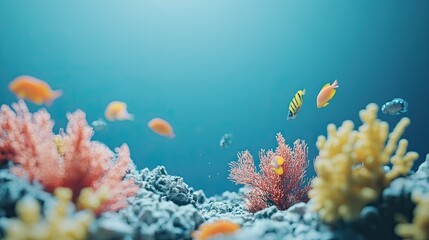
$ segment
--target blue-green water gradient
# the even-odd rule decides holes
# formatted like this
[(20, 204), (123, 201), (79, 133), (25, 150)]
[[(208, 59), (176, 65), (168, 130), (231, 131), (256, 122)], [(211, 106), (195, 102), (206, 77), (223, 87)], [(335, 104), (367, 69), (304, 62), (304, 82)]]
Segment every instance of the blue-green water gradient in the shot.
[[(275, 134), (280, 131), (289, 143), (299, 138), (307, 141), (311, 161), (317, 154), (315, 142), (319, 134), (326, 134), (326, 124), (331, 123), (340, 124), (348, 118), (359, 124), (358, 111), (371, 102), (381, 104), (395, 97), (402, 97), (409, 102), (409, 110), (405, 115), (413, 121), (404, 136), (410, 140), (409, 149), (419, 152), (421, 162), (429, 151), (428, 133), (429, 97), (429, 0), (365, 0), (355, 1), (333, 0), (281, 0), (269, 1), (199, 0), (61, 1), (0, 1), (0, 103), (10, 104), (17, 99), (7, 88), (8, 83), (18, 75), (28, 74), (49, 82), (53, 89), (63, 89), (64, 95), (48, 108), (56, 123), (55, 130), (66, 125), (65, 113), (79, 108), (85, 111), (89, 122), (103, 116), (105, 107), (112, 99), (127, 102), (129, 111), (136, 119), (130, 122), (108, 122), (108, 131), (95, 133), (94, 139), (102, 141), (112, 148), (126, 142), (130, 145), (132, 157), (138, 168), (165, 165), (170, 174), (183, 176), (192, 187), (203, 189), (209, 195), (238, 188), (228, 180), (228, 162), (236, 160), (236, 152), (249, 149), (256, 159), (259, 148), (269, 149), (276, 146)], [(169, 121), (175, 129), (176, 138), (172, 140), (155, 135), (147, 126), (147, 122), (153, 117), (161, 117)], [(316, 109), (316, 97), (323, 84), (339, 79), (340, 87), (328, 107)], [(307, 89), (302, 108), (295, 120), (286, 121), (288, 105), (296, 90)], [(219, 148), (219, 139), (225, 133), (234, 133), (233, 145), (223, 150)], [(393, 126), (401, 117), (380, 115)], [(311, 162), (308, 173), (310, 177), (315, 173)], [(36, 105), (29, 103), (31, 110), (39, 109)]]

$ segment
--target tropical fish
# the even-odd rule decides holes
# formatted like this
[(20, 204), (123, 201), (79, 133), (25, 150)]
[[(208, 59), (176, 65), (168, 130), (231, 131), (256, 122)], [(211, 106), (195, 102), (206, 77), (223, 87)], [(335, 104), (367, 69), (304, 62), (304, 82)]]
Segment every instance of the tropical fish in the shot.
[(221, 148), (226, 148), (232, 143), (232, 139), (233, 135), (229, 133), (228, 133), (226, 134), (225, 134), (221, 137), (220, 144), (219, 144)]
[(48, 106), (50, 106), (54, 100), (62, 95), (62, 90), (57, 90), (53, 91), (49, 85), (49, 84), (44, 81), (27, 75), (23, 75), (16, 78), (9, 84), (9, 90), (15, 94), (18, 98), (22, 99), (26, 99), (38, 105), (45, 104)]
[(96, 131), (102, 131), (106, 129), (107, 127), (107, 123), (103, 120), (101, 118), (97, 120), (96, 120), (91, 123), (92, 128)]
[(150, 121), (149, 120), (148, 126), (151, 130), (158, 134), (162, 136), (165, 136), (170, 138), (174, 138), (175, 136), (172, 126), (166, 121), (160, 118), (155, 118)]
[(205, 240), (212, 239), (212, 237), (221, 238), (231, 234), (240, 229), (240, 225), (228, 220), (217, 220), (217, 221), (210, 223), (205, 223), (200, 226), (198, 231), (196, 231), (192, 233), (192, 237), (197, 240)]
[(336, 79), (331, 86), (329, 83), (328, 83), (322, 87), (317, 97), (317, 108), (321, 108), (326, 106), (328, 105), (330, 100), (332, 99), (336, 92), (335, 88), (337, 88), (339, 87), (338, 82)]
[(106, 108), (105, 112), (105, 116), (107, 120), (111, 121), (120, 120), (134, 120), (134, 116), (127, 111), (127, 104), (123, 102), (117, 101), (111, 101)]
[(282, 165), (284, 164), (284, 159), (282, 157), (278, 156), (273, 156), (275, 157), (272, 157), (271, 161), (271, 165), (276, 173), (278, 175), (282, 175), (283, 173), (283, 169)]
[(388, 102), (387, 102), (383, 105), (382, 105), (381, 109), (384, 114), (395, 115), (400, 115), (398, 114), (407, 112), (408, 108), (408, 103), (403, 99), (400, 98), (396, 98), (392, 100)]
[(287, 119), (293, 119), (295, 118), (297, 113), (301, 107), (302, 106), (303, 98), (306, 92), (305, 88), (304, 90), (298, 90), (294, 97), (291, 101), (289, 105), (289, 110)]

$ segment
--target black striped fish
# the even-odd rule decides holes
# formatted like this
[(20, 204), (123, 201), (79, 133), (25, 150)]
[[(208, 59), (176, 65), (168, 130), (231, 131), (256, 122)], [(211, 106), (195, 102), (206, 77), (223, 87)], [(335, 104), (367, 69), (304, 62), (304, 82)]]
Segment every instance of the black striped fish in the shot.
[(287, 118), (287, 120), (295, 118), (297, 113), (301, 107), (302, 105), (303, 99), (303, 95), (304, 97), (306, 91), (305, 89), (303, 90), (298, 90), (297, 92), (292, 100), (289, 105), (289, 112)]

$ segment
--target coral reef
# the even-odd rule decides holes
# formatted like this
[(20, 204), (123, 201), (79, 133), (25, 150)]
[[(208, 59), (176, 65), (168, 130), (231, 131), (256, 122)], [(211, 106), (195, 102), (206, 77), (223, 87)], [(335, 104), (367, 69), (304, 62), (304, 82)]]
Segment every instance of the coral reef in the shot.
[(80, 191), (79, 198), (78, 196), (76, 207), (79, 209), (87, 209), (98, 214), (102, 212), (101, 206), (107, 201), (109, 201), (112, 197), (110, 190), (105, 186), (103, 186), (96, 191), (95, 191), (91, 188), (90, 187), (84, 188)]
[[(229, 220), (241, 224), (248, 225), (253, 222), (254, 216), (245, 209), (243, 198), (237, 193), (226, 192), (219, 196), (212, 197), (207, 199), (201, 190), (194, 192), (180, 177), (168, 175), (164, 167), (157, 167), (153, 170), (144, 169), (141, 171), (132, 171), (129, 175), (142, 187), (134, 198), (130, 199), (130, 206), (121, 210), (117, 213), (108, 212), (101, 215), (101, 216), (90, 229), (90, 239), (100, 240), (115, 239), (191, 239), (194, 231), (204, 222), (210, 223), (222, 219)], [(169, 195), (172, 186), (179, 190), (180, 195), (187, 195), (190, 202), (186, 205), (180, 205), (174, 202)], [(164, 179), (161, 181), (156, 181), (153, 179)], [(172, 180), (176, 184), (170, 184)], [(175, 192), (174, 196), (179, 195)]]
[(135, 234), (133, 237), (137, 238), (162, 239), (188, 239), (192, 232), (197, 226), (203, 222), (203, 218), (192, 205), (179, 206), (170, 201), (163, 201), (156, 195), (144, 189), (141, 189), (131, 203), (132, 208), (127, 208), (120, 212), (121, 216), (133, 227)]
[[(318, 211), (322, 219), (330, 224), (341, 219), (347, 221), (356, 220), (364, 206), (372, 202), (376, 201), (383, 189), (396, 177), (407, 174), (418, 157), (416, 152), (406, 152), (408, 141), (402, 138), (397, 145), (399, 139), (410, 120), (407, 118), (403, 118), (388, 137), (388, 124), (377, 119), (378, 106), (374, 104), (369, 104), (366, 109), (361, 111), (360, 115), (363, 125), (356, 131), (351, 121), (345, 121), (341, 127), (337, 129), (333, 124), (328, 125), (328, 137), (319, 136), (317, 146), (320, 151), (319, 158), (315, 163), (317, 176), (312, 182), (313, 189), (308, 193), (314, 204), (314, 210)], [(394, 167), (388, 172), (384, 172), (384, 166), (388, 164), (390, 160)], [(395, 150), (395, 154), (391, 156)]]
[(90, 226), (88, 239), (95, 240), (117, 240), (121, 239), (121, 240), (125, 239), (129, 240), (136, 239), (132, 237), (134, 229), (127, 223), (115, 212), (106, 212), (100, 217)]
[[(273, 206), (255, 213), (248, 212), (244, 204), (244, 200), (240, 195), (245, 190), (241, 188), (239, 192), (225, 192), (220, 196), (216, 196), (206, 199), (203, 194), (199, 196), (205, 201), (179, 206), (170, 200), (166, 200), (164, 195), (159, 195), (142, 187), (135, 197), (131, 199), (129, 206), (117, 212), (105, 212), (90, 226), (88, 239), (98, 240), (131, 239), (191, 239), (191, 235), (203, 222), (211, 223), (223, 218), (241, 225), (241, 229), (228, 236), (214, 237), (209, 239), (246, 239), (250, 240), (263, 239), (400, 239), (394, 232), (395, 223), (394, 218), (395, 214), (401, 213), (408, 219), (412, 219), (412, 212), (415, 206), (410, 197), (412, 192), (429, 193), (429, 182), (428, 161), (422, 164), (417, 172), (409, 176), (396, 178), (384, 191), (379, 201), (374, 204), (365, 206), (360, 213), (356, 222), (339, 224), (334, 228), (326, 224), (317, 213), (311, 210), (313, 202), (295, 204), (285, 211), (280, 210)], [(142, 172), (133, 171), (129, 174), (138, 182), (143, 185), (148, 184), (138, 175)], [(161, 171), (151, 171), (156, 175), (162, 175), (166, 178), (177, 179), (178, 177), (169, 175)]]
[(10, 170), (17, 175), (28, 177), (31, 181), (36, 180), (41, 183), (46, 191), (51, 192), (58, 187), (67, 187), (73, 191), (73, 196), (77, 197), (82, 189), (89, 187), (95, 191), (107, 186), (111, 195), (100, 206), (96, 211), (100, 213), (106, 211), (115, 211), (127, 206), (127, 198), (135, 194), (137, 187), (131, 179), (123, 180), (124, 176), (133, 166), (128, 147), (124, 145), (116, 149), (117, 157), (104, 145), (91, 140), (93, 131), (86, 121), (84, 113), (79, 110), (66, 116), (69, 121), (65, 133), (54, 136), (52, 129), (54, 124), (46, 110), (42, 109), (33, 114), (29, 112), (25, 102), (21, 101), (12, 105), (15, 112), (6, 105), (1, 105), (0, 120), (0, 161), (9, 160), (16, 164)]
[(245, 192), (245, 188), (240, 188), (238, 193), (234, 192), (230, 192), (226, 191), (220, 196), (214, 196), (209, 198), (205, 200), (203, 204), (198, 205), (197, 207), (200, 213), (204, 218), (208, 222), (214, 221), (222, 219), (226, 220), (230, 220), (241, 225), (246, 225), (254, 220), (254, 215), (247, 210), (242, 196)]
[(17, 202), (26, 195), (32, 196), (35, 199), (42, 203), (48, 202), (52, 202), (53, 200), (52, 196), (48, 193), (43, 191), (43, 187), (39, 184), (30, 184), (26, 179), (18, 177), (10, 172), (8, 169), (0, 169), (0, 217), (6, 217), (8, 218), (16, 216), (15, 212), (14, 210)]
[(274, 205), (256, 213), (252, 222), (244, 226), (234, 234), (228, 237), (214, 238), (212, 239), (226, 239), (230, 240), (253, 239), (259, 239), (263, 240), (276, 239), (343, 239), (334, 236), (345, 236), (343, 235), (335, 235), (335, 233), (331, 232), (327, 226), (323, 224), (315, 213), (311, 211), (307, 204), (303, 203), (298, 203), (284, 211), (280, 211)]
[(415, 206), (411, 198), (412, 194), (417, 193), (429, 194), (429, 175), (427, 170), (429, 159), (423, 163), (422, 163), (416, 173), (405, 177), (400, 177), (392, 181), (388, 187), (383, 190), (380, 198), (376, 201), (364, 207), (359, 214), (359, 218), (355, 221), (338, 225), (337, 228), (342, 228), (346, 227), (351, 228), (354, 232), (358, 233), (366, 239), (403, 239), (395, 234), (394, 229), (397, 223), (396, 219), (399, 214), (404, 219), (412, 219), (412, 213)]
[[(395, 223), (395, 215), (399, 213), (403, 214), (407, 219), (412, 219), (412, 212), (415, 206), (411, 198), (411, 194), (416, 192), (424, 194), (429, 193), (429, 157), (427, 161), (420, 165), (419, 170), (414, 174), (404, 177), (400, 177), (396, 179), (383, 191), (382, 196), (375, 204), (365, 206), (360, 212), (356, 221), (339, 223), (334, 227), (324, 222), (316, 212), (312, 211), (314, 202), (310, 200), (307, 204), (303, 203), (297, 203), (285, 211), (280, 211), (274, 206), (268, 208), (251, 215), (246, 218), (247, 220), (243, 222), (241, 229), (229, 237), (212, 238), (216, 239), (238, 240), (245, 239), (310, 239), (358, 239), (403, 239), (394, 233)], [(227, 212), (222, 218), (229, 216)]]
[[(130, 201), (130, 206), (119, 211), (119, 213), (107, 213), (101, 215), (102, 224), (96, 224), (90, 231), (90, 238), (98, 240), (113, 239), (109, 236), (119, 236), (115, 239), (191, 239), (191, 234), (205, 220), (194, 205), (205, 201), (205, 197), (201, 190), (195, 193), (180, 177), (168, 175), (164, 167), (158, 167), (151, 171), (144, 169), (141, 172), (133, 171), (129, 174), (141, 187), (135, 196)], [(112, 229), (105, 226), (107, 222), (114, 222), (116, 226), (123, 226)], [(188, 200), (188, 204), (184, 205), (182, 201), (177, 201), (176, 196), (183, 196), (178, 199), (183, 200), (185, 195)], [(172, 201), (176, 200), (179, 204)]]
[(71, 204), (72, 192), (70, 189), (64, 188), (57, 188), (54, 193), (57, 199), (57, 201), (46, 215), (46, 219), (42, 219), (41, 210), (41, 206), (35, 199), (30, 196), (26, 196), (19, 201), (16, 206), (16, 211), (19, 218), (17, 219), (9, 219), (6, 224), (6, 240), (27, 240), (34, 239), (55, 240), (60, 239), (77, 240), (86, 239), (89, 226), (94, 218), (93, 214), (87, 211), (83, 211), (76, 213), (71, 213), (69, 208)]
[[(295, 140), (293, 149), (287, 145), (282, 135), (279, 132), (276, 137), (278, 145), (275, 151), (269, 150), (266, 152), (262, 149), (259, 154), (260, 162), (260, 173), (257, 172), (252, 155), (247, 151), (238, 154), (238, 162), (230, 162), (230, 173), (229, 178), (237, 184), (244, 184), (249, 188), (249, 192), (245, 195), (247, 199), (247, 206), (249, 211), (256, 212), (274, 204), (279, 210), (284, 210), (298, 202), (304, 202), (308, 201), (307, 193), (309, 189), (310, 185), (305, 179), (305, 173), (308, 166), (307, 154), (308, 150), (304, 141)], [(273, 156), (279, 156), (285, 160), (281, 166), (283, 170), (283, 174), (279, 175), (274, 171), (271, 163)]]
[[(188, 186), (181, 177), (169, 175), (163, 166), (159, 166), (151, 171), (147, 168), (140, 171), (130, 168), (131, 159), (126, 144), (117, 150), (116, 156), (103, 144), (89, 140), (93, 132), (88, 127), (83, 113), (79, 111), (68, 115), (69, 121), (66, 131), (54, 136), (52, 132), (53, 123), (44, 109), (32, 115), (21, 101), (14, 105), (15, 112), (2, 105), (0, 122), (0, 238), (11, 239), (68, 239), (121, 240), (142, 239), (155, 240), (192, 239), (192, 233), (198, 239), (250, 240), (279, 239), (398, 239), (404, 237), (415, 239), (427, 239), (428, 218), (427, 214), (429, 187), (429, 155), (414, 174), (408, 172), (417, 156), (416, 152), (406, 153), (407, 141), (398, 139), (410, 120), (403, 119), (391, 133), (386, 145), (388, 129), (387, 124), (376, 119), (377, 106), (370, 105), (360, 114), (364, 124), (356, 132), (351, 122), (346, 122), (337, 131), (333, 125), (328, 126), (328, 138), (320, 137), (318, 143), (320, 154), (315, 163), (318, 176), (313, 182), (315, 189), (311, 190), (312, 198), (307, 204), (305, 194), (309, 186), (304, 179), (307, 163), (307, 148), (304, 142), (296, 141), (293, 148), (287, 146), (282, 136), (277, 134), (278, 147), (274, 150), (260, 151), (261, 169), (258, 174), (250, 152), (239, 153), (239, 161), (231, 164), (231, 179), (239, 180), (246, 185), (237, 192), (225, 192), (221, 195), (206, 198), (203, 192)], [(274, 171), (271, 161), (274, 155), (285, 159), (281, 166), (284, 173)], [(55, 187), (68, 184), (77, 184), (73, 189)], [(255, 208), (248, 208), (253, 198)], [(56, 175), (49, 179), (47, 173)], [(115, 213), (107, 210), (121, 209)], [(337, 205), (338, 211), (330, 212)], [(340, 219), (356, 221), (334, 221)], [(388, 167), (389, 159), (393, 169)], [(56, 198), (48, 192), (54, 192)], [(241, 197), (247, 194), (248, 199)]]
[(189, 204), (195, 205), (203, 202), (205, 198), (204, 194), (201, 190), (195, 191), (191, 188), (184, 182), (182, 178), (175, 176), (168, 175), (164, 166), (159, 166), (151, 171), (146, 168), (137, 173), (138, 177), (134, 179), (140, 186), (160, 196), (162, 200), (171, 201), (179, 206)]

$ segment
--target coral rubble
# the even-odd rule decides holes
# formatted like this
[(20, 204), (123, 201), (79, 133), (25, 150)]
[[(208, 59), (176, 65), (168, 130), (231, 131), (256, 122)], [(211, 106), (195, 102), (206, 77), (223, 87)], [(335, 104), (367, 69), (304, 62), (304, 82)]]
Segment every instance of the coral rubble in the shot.
[(168, 175), (164, 166), (159, 166), (151, 171), (146, 168), (137, 173), (138, 177), (134, 180), (144, 188), (160, 196), (162, 200), (171, 201), (179, 206), (183, 205), (190, 204), (196, 205), (197, 203), (201, 203), (205, 200), (204, 194), (201, 190), (199, 191), (195, 191), (191, 188), (184, 182), (182, 178), (175, 176)]
[(197, 207), (200, 213), (204, 218), (208, 222), (224, 219), (230, 220), (236, 223), (240, 224), (244, 226), (251, 224), (254, 218), (254, 214), (250, 213), (245, 206), (245, 203), (242, 196), (245, 192), (245, 188), (241, 188), (238, 193), (234, 192), (230, 192), (226, 191), (222, 195), (218, 196), (214, 196), (206, 199), (203, 204), (198, 205)]
[[(130, 201), (130, 206), (119, 211), (119, 213), (106, 213), (101, 216), (101, 222), (94, 225), (89, 232), (92, 239), (101, 240), (111, 239), (111, 236), (119, 236), (114, 239), (191, 239), (191, 234), (200, 224), (204, 222), (204, 219), (195, 206), (205, 201), (205, 197), (201, 190), (194, 192), (180, 177), (168, 175), (164, 167), (158, 167), (151, 171), (144, 169), (140, 171), (133, 171), (127, 176), (133, 178), (141, 187), (137, 193)], [(107, 222), (114, 222), (123, 227), (111, 228), (106, 228)], [(186, 200), (187, 204), (183, 204)]]

